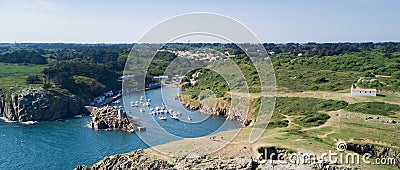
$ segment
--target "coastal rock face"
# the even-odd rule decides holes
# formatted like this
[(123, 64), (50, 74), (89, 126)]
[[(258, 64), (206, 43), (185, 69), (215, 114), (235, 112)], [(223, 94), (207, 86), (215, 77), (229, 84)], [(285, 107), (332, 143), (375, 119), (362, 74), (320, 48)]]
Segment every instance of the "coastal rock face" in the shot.
[(9, 120), (14, 121), (38, 121), (55, 120), (67, 117), (71, 117), (75, 115), (88, 113), (83, 104), (77, 96), (69, 94), (67, 95), (63, 94), (57, 95), (49, 91), (42, 89), (30, 89), (24, 89), (16, 93), (9, 95), (2, 94), (0, 98), (0, 116), (4, 117)]
[(92, 121), (89, 125), (92, 129), (99, 130), (113, 130), (118, 129), (123, 130), (129, 132), (133, 132), (137, 130), (137, 126), (130, 122), (126, 113), (121, 113), (120, 115), (118, 109), (110, 106), (104, 106), (106, 107), (98, 108), (94, 108), (91, 113)]
[(400, 151), (393, 148), (376, 145), (370, 144), (363, 144), (347, 143), (347, 150), (349, 150), (357, 153), (361, 155), (363, 155), (367, 153), (371, 154), (373, 157), (382, 158), (392, 158), (396, 159), (395, 164), (396, 162), (396, 167), (400, 168)]
[(120, 169), (131, 169), (140, 170), (163, 169), (173, 169), (174, 164), (171, 164), (164, 160), (158, 159), (149, 155), (146, 154), (144, 150), (137, 150), (127, 154), (123, 154), (115, 155), (108, 157), (105, 158), (99, 162), (91, 166), (79, 166), (74, 170), (99, 170)]
[(198, 110), (203, 113), (221, 116), (225, 116), (228, 120), (235, 120), (239, 122), (244, 126), (248, 125), (247, 116), (248, 111), (246, 109), (247, 104), (243, 104), (243, 101), (236, 101), (235, 107), (231, 108), (229, 103), (225, 101), (218, 101), (218, 100), (213, 104), (215, 105), (210, 105), (205, 102), (201, 101), (199, 105), (194, 105), (189, 102), (186, 102), (183, 97), (179, 97), (179, 99), (183, 105), (184, 106), (192, 110)]
[(217, 157), (208, 157), (192, 159), (188, 158), (166, 158), (155, 154), (151, 154), (148, 150), (138, 150), (125, 154), (116, 155), (108, 157), (95, 164), (91, 166), (78, 166), (75, 170), (90, 170), (123, 169), (141, 170), (154, 169), (219, 169), (230, 169), (234, 170), (239, 169), (252, 169), (252, 165), (253, 161), (251, 158), (241, 157), (237, 157), (228, 159), (224, 159)]

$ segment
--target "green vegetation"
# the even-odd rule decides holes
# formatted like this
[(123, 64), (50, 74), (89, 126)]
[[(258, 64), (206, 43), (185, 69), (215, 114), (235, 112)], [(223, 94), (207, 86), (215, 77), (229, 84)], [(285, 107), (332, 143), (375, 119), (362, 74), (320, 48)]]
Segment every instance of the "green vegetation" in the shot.
[[(198, 96), (202, 90), (208, 89), (214, 92), (217, 98), (224, 98), (224, 100), (229, 101), (229, 97), (226, 96), (226, 92), (235, 89), (241, 89), (247, 85), (249, 93), (256, 93), (261, 91), (260, 80), (255, 68), (251, 61), (249, 57), (244, 54), (240, 54), (232, 59), (235, 64), (239, 67), (241, 73), (243, 74), (244, 78), (239, 76), (239, 78), (235, 77), (234, 73), (232, 74), (233, 78), (229, 80), (230, 82), (229, 84), (221, 75), (214, 71), (205, 68), (189, 72), (185, 77), (181, 80), (184, 85), (182, 87), (183, 90), (182, 95), (190, 96), (193, 99), (197, 100)], [(190, 79), (194, 80), (197, 82), (193, 84), (190, 83)], [(225, 71), (224, 74), (229, 74), (229, 71)], [(215, 61), (215, 63), (222, 62), (220, 61)], [(243, 82), (244, 79), (247, 82)], [(224, 63), (220, 63), (221, 65)]]
[(39, 64), (45, 64), (49, 63), (47, 61), (43, 55), (43, 51), (37, 52), (39, 51), (34, 51), (20, 50), (22, 51), (17, 51), (7, 52), (3, 54), (0, 54), (0, 62), (11, 63), (20, 63)]
[[(287, 127), (289, 124), (288, 117), (293, 117), (296, 124), (306, 127), (318, 126), (323, 124), (331, 117), (325, 113), (321, 113), (321, 111), (334, 111), (342, 109), (346, 107), (348, 103), (344, 101), (328, 100), (313, 98), (284, 97), (277, 97), (276, 100), (274, 112), (269, 123), (268, 128), (270, 129), (280, 127)], [(261, 100), (261, 98), (257, 98), (251, 102), (251, 108), (254, 109), (250, 111), (252, 115), (258, 113)]]
[(24, 65), (14, 64), (0, 63), (0, 88), (4, 91), (12, 91), (27, 87), (28, 86), (43, 86), (39, 84), (28, 84), (27, 79), (27, 78), (32, 76), (37, 77), (41, 77), (43, 69), (47, 68), (47, 66), (39, 65)]
[(327, 100), (312, 98), (299, 98), (279, 97), (276, 101), (276, 105), (273, 116), (270, 123), (273, 126), (268, 128), (281, 127), (285, 127), (285, 120), (287, 119), (282, 120), (282, 115), (286, 115), (295, 117), (294, 122), (299, 125), (305, 127), (318, 126), (323, 124), (331, 117), (325, 113), (318, 113), (321, 111), (332, 111), (339, 110), (347, 106), (347, 104), (345, 101)]
[(369, 78), (362, 78), (359, 82), (358, 80), (357, 85), (358, 87), (367, 88), (374, 88), (378, 90), (383, 90), (399, 92), (400, 90), (400, 79), (396, 79), (393, 77), (375, 77), (371, 78), (367, 77)]
[(347, 89), (361, 77), (375, 77), (375, 75), (384, 75), (389, 76), (393, 74), (395, 76), (385, 78), (385, 85), (380, 85), (378, 81), (373, 84), (362, 84), (361, 87), (376, 87), (383, 90), (394, 91), (400, 91), (399, 85), (400, 83), (400, 79), (396, 78), (397, 72), (400, 68), (400, 60), (397, 53), (389, 53), (394, 55), (389, 58), (383, 50), (375, 49), (374, 50), (348, 53), (330, 56), (314, 56), (300, 57), (284, 53), (272, 56), (271, 59), (272, 59), (276, 70), (277, 80), (277, 86), (286, 91), (305, 91), (309, 90), (313, 91), (317, 90), (322, 91), (335, 91)]
[(368, 114), (382, 115), (387, 116), (395, 113), (400, 111), (400, 107), (399, 105), (391, 104), (380, 102), (364, 102), (360, 103), (350, 104), (347, 108), (346, 106), (345, 110), (353, 112), (358, 112)]
[(274, 114), (295, 115), (306, 115), (310, 113), (312, 113), (320, 111), (333, 111), (342, 109), (346, 107), (348, 103), (344, 101), (328, 100), (312, 98), (284, 97), (278, 97), (276, 101), (276, 106), (274, 112)]
[(61, 62), (57, 62), (52, 66), (48, 68), (44, 69), (43, 73), (52, 80), (54, 84), (69, 91), (74, 94), (78, 94), (82, 97), (89, 99), (100, 95), (107, 90), (117, 90), (121, 89), (121, 84), (118, 80), (118, 77), (122, 75), (116, 70), (114, 69), (114, 65), (110, 63), (106, 63), (102, 64), (98, 63), (97, 64), (88, 62), (66, 61)]
[[(398, 103), (398, 94), (400, 90), (400, 43), (309, 43), (305, 44), (290, 43), (286, 44), (263, 44), (270, 53), (270, 58), (274, 65), (278, 91), (283, 92), (322, 91), (333, 91), (334, 97), (346, 100), (343, 93), (348, 91), (353, 83), (357, 82), (357, 86), (365, 88), (376, 88), (381, 95), (377, 97), (362, 97), (349, 99), (355, 103), (349, 105), (346, 101), (316, 99), (318, 98), (281, 97), (277, 97), (274, 111), (266, 132), (272, 135), (263, 135), (259, 141), (278, 144), (311, 151), (332, 149), (338, 139), (347, 141), (351, 140), (365, 142), (387, 144), (386, 146), (399, 146), (399, 129), (397, 124), (383, 122), (386, 117), (399, 122), (400, 105), (379, 102), (370, 102), (356, 103), (363, 101), (384, 101), (392, 103)], [(0, 44), (0, 92), (11, 92), (28, 86), (43, 87), (60, 98), (69, 93), (78, 94), (81, 98), (90, 100), (108, 90), (121, 90), (121, 82), (117, 79), (122, 75), (126, 61), (135, 63), (126, 74), (139, 75), (143, 69), (150, 58), (148, 51), (139, 51), (133, 55), (146, 56), (142, 58), (132, 58), (128, 61), (128, 57), (132, 44), (31, 44)], [(135, 83), (142, 82), (149, 83), (156, 82), (152, 76), (163, 75), (168, 66), (178, 57), (172, 51), (208, 48), (223, 53), (228, 52), (231, 56), (224, 56), (237, 64), (246, 81), (233, 79), (234, 84), (247, 84), (251, 93), (260, 92), (260, 81), (253, 64), (243, 51), (234, 44), (211, 44), (199, 43), (181, 44), (177, 43), (164, 46), (163, 50), (159, 51), (151, 62), (143, 81), (135, 78)], [(204, 63), (181, 58), (167, 75), (185, 75), (182, 80), (182, 99), (194, 106), (199, 106), (200, 92), (204, 90), (212, 90), (217, 97), (216, 101), (229, 105), (231, 95), (227, 92), (231, 90), (226, 80), (216, 72), (206, 68), (193, 70), (186, 74), (186, 68), (200, 68)], [(251, 100), (249, 121), (258, 113), (261, 98)], [(366, 120), (364, 116), (352, 112), (379, 115), (380, 119)], [(213, 62), (222, 67), (223, 60)], [(191, 79), (198, 82), (191, 85)], [(245, 131), (252, 128), (244, 128)]]
[(300, 92), (305, 91), (336, 91), (340, 90), (349, 89), (352, 84), (358, 79), (359, 74), (354, 73), (342, 72), (336, 72), (328, 70), (320, 70), (313, 68), (306, 67), (300, 66), (292, 66), (288, 68), (284, 68), (280, 67), (275, 67), (276, 72), (277, 84), (279, 90), (288, 91)]
[(324, 124), (330, 117), (328, 114), (324, 113), (308, 113), (306, 116), (297, 118), (295, 119), (295, 123), (304, 127), (308, 127), (317, 126)]
[(188, 78), (183, 80), (182, 81), (187, 84), (182, 87), (183, 90), (182, 95), (190, 96), (191, 99), (198, 100), (199, 95), (202, 90), (208, 89), (214, 92), (217, 98), (222, 98), (229, 89), (228, 83), (224, 80), (222, 76), (213, 71), (206, 69), (201, 69), (192, 74), (196, 74), (199, 73), (199, 76), (195, 79), (198, 81), (194, 85), (190, 85), (190, 81)]
[(289, 125), (289, 121), (285, 119), (286, 120), (281, 120), (273, 121), (269, 122), (267, 129), (268, 128), (274, 128), (287, 127)]
[(321, 44), (314, 43), (300, 44), (290, 43), (285, 45), (269, 44), (265, 44), (266, 49), (275, 53), (271, 57), (276, 73), (278, 87), (282, 90), (289, 91), (313, 91), (317, 90), (322, 91), (335, 91), (349, 89), (350, 86), (357, 81), (359, 77), (371, 77), (371, 79), (377, 75), (393, 76), (385, 79), (382, 86), (378, 84), (363, 85), (360, 87), (376, 87), (381, 90), (394, 91), (400, 91), (400, 81), (399, 77), (400, 62), (399, 43), (367, 43), (353, 44), (349, 43), (331, 44), (333, 43)]
[(177, 57), (175, 54), (165, 51), (159, 51), (161, 52), (157, 52), (150, 64), (148, 69), (147, 74), (151, 75), (152, 76), (164, 75), (164, 73), (170, 63)]

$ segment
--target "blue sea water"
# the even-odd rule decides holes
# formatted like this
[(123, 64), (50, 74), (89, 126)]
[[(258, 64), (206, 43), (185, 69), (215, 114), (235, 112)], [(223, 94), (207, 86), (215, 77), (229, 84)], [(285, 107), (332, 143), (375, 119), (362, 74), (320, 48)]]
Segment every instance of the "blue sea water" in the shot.
[[(90, 122), (90, 117), (86, 116), (79, 118), (72, 118), (56, 122), (41, 122), (33, 124), (11, 123), (0, 120), (0, 169), (72, 169), (78, 165), (89, 165), (97, 162), (106, 156), (123, 153), (142, 148), (149, 148), (148, 144), (153, 145), (166, 143), (175, 140), (192, 137), (200, 137), (217, 131), (235, 129), (240, 127), (239, 123), (232, 121), (228, 121), (223, 117), (211, 116), (195, 111), (186, 110), (174, 97), (179, 93), (179, 89), (175, 88), (164, 88), (147, 91), (146, 94), (138, 93), (124, 97), (125, 109), (129, 115), (140, 117), (141, 121), (137, 123), (147, 127), (146, 131), (134, 133), (129, 133), (121, 131), (94, 131), (87, 127)], [(164, 115), (169, 118), (165, 121), (157, 119), (159, 115), (155, 116), (150, 115), (148, 109), (143, 113), (139, 113), (138, 108), (132, 108), (128, 103), (139, 99), (141, 95), (152, 99), (150, 107), (161, 106), (162, 101), (169, 107), (167, 108), (182, 112), (181, 121), (171, 120), (168, 115)], [(174, 135), (163, 135), (165, 131)], [(189, 121), (186, 116), (191, 116), (193, 120)], [(148, 140), (153, 138), (153, 142)], [(147, 140), (144, 143), (142, 139)]]

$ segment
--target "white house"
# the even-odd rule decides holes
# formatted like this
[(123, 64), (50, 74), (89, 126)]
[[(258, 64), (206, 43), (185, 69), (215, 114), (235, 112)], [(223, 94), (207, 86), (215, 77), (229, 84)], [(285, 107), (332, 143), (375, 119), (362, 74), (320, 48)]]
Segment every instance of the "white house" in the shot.
[(170, 77), (163, 75), (159, 75), (161, 76), (154, 76), (153, 78), (161, 81), (164, 80), (168, 79)]
[(364, 89), (358, 88), (353, 85), (352, 84), (351, 91), (351, 96), (376, 96), (377, 94), (377, 90), (375, 89)]

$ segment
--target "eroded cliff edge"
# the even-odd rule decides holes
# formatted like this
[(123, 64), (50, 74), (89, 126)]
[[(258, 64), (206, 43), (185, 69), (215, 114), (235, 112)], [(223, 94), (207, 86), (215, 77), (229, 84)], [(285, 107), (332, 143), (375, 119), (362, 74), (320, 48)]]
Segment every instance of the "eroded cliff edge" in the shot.
[(238, 121), (243, 127), (251, 125), (251, 123), (255, 122), (254, 118), (248, 115), (249, 111), (246, 108), (247, 104), (246, 103), (245, 105), (243, 101), (237, 101), (235, 107), (231, 108), (231, 104), (225, 100), (217, 99), (213, 101), (211, 105), (209, 101), (204, 101), (204, 100), (200, 102), (196, 101), (191, 100), (193, 99), (189, 99), (187, 98), (189, 97), (180, 95), (180, 96), (176, 98), (179, 99), (183, 106), (184, 106), (189, 109), (193, 110), (197, 110), (203, 113), (208, 114), (222, 116), (226, 117), (227, 120), (231, 120)]
[(11, 93), (4, 93), (0, 94), (0, 117), (3, 117), (11, 121), (39, 121), (56, 120), (69, 117), (80, 114), (88, 114), (87, 110), (84, 106), (84, 102), (78, 96), (65, 92), (58, 92), (46, 90), (42, 88), (27, 88)]

